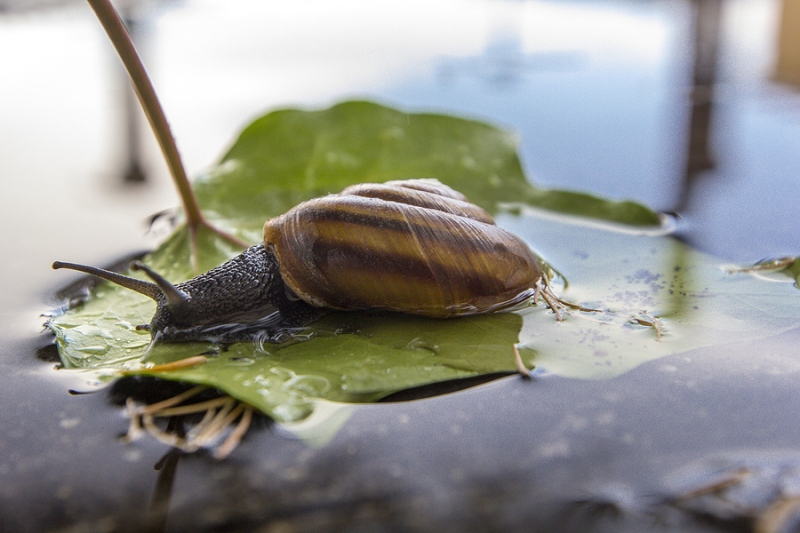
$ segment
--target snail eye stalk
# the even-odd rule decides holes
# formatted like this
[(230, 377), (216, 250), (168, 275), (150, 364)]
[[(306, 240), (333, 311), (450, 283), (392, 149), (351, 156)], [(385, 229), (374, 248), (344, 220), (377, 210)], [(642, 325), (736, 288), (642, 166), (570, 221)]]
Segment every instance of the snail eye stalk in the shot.
[(162, 290), (154, 283), (137, 279), (114, 272), (95, 267), (72, 263), (56, 261), (52, 266), (53, 269), (60, 269), (64, 268), (85, 273), (116, 284), (144, 295), (156, 300), (162, 295)]
[(135, 261), (131, 263), (131, 270), (141, 271), (151, 278), (160, 291), (166, 298), (170, 308), (177, 309), (187, 304), (189, 300), (188, 296), (183, 292), (178, 289), (162, 276), (140, 261)]

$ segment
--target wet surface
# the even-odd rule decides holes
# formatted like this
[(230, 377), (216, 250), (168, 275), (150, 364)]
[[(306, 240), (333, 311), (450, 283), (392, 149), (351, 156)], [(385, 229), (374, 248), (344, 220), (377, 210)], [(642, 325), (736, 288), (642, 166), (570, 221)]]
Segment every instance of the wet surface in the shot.
[[(0, 19), (0, 39), (26, 44), (24, 60), (2, 54), (3, 76), (2, 215), (0, 286), (5, 301), (0, 339), (0, 529), (6, 531), (469, 531), (768, 531), (764, 517), (776, 502), (798, 496), (800, 328), (755, 342), (700, 349), (653, 361), (607, 381), (572, 380), (542, 373), (528, 381), (513, 375), (448, 395), (416, 401), (357, 407), (331, 441), (319, 448), (296, 439), (262, 420), (230, 458), (219, 463), (206, 454), (178, 455), (151, 439), (120, 443), (129, 422), (107, 392), (69, 396), (84, 385), (35, 357), (47, 341), (38, 328), (57, 280), (48, 267), (55, 258), (100, 263), (152, 244), (141, 220), (176, 201), (157, 169), (149, 190), (113, 186), (115, 144), (107, 113), (115, 108), (103, 38), (88, 13), (77, 9)], [(260, 41), (245, 47), (260, 26), (300, 20), (290, 7), (268, 23), (260, 8), (244, 5), (230, 12), (212, 3), (191, 2), (154, 20), (148, 49), (176, 134), (194, 172), (214, 158), (246, 119), (266, 107), (296, 103), (314, 105), (361, 93), (415, 107), (455, 110), (509, 125), (520, 132), (522, 157), (532, 178), (548, 185), (589, 189), (599, 194), (636, 198), (668, 211), (679, 198), (688, 116), (685, 95), (690, 82), (691, 4), (680, 2), (596, 5), (527, 3), (465, 4), (463, 25), (438, 40), (422, 36), (425, 46), (394, 46), (371, 30), (360, 30), (385, 55), (406, 66), (389, 76), (385, 67), (368, 72), (381, 56), (340, 63), (325, 89), (313, 81), (315, 41), (303, 40), (284, 60), (313, 66), (293, 71), (265, 51), (276, 43)], [(717, 121), (712, 136), (716, 165), (693, 187), (680, 235), (725, 261), (753, 261), (800, 251), (794, 200), (800, 193), (796, 145), (800, 140), (798, 94), (766, 82), (776, 4), (740, 1), (727, 3)], [(588, 19), (604, 30), (567, 44), (552, 37), (550, 49), (530, 35), (539, 19), (578, 35)], [(343, 44), (331, 55), (344, 58), (348, 41), (339, 33), (358, 25), (354, 17), (323, 33), (324, 8), (304, 29)], [(625, 36), (625, 23), (644, 25), (658, 38), (634, 54), (636, 38), (611, 40), (614, 31)], [(373, 22), (378, 29), (414, 27), (398, 7)], [(445, 28), (454, 5), (426, 9), (426, 27)], [(205, 35), (221, 48), (188, 54), (187, 47)], [(224, 35), (239, 20), (241, 41), (208, 36), (211, 28)], [(344, 8), (367, 19), (377, 13), (355, 3)], [(797, 531), (797, 513), (790, 510), (783, 531)], [(732, 40), (744, 19), (755, 29)], [(58, 46), (53, 36), (70, 39), (70, 46)], [(504, 28), (509, 41), (491, 37)]]
[[(800, 394), (796, 386), (797, 360), (775, 355), (800, 339), (797, 330), (756, 345), (739, 345), (724, 352), (699, 350), (643, 366), (617, 379), (601, 382), (567, 380), (542, 374), (529, 381), (513, 376), (454, 394), (420, 401), (359, 407), (332, 441), (323, 448), (310, 447), (262, 424), (250, 432), (236, 454), (220, 463), (203, 453), (179, 457), (169, 501), (169, 531), (184, 531), (201, 526), (208, 530), (258, 530), (266, 524), (301, 531), (382, 529), (387, 523), (406, 529), (458, 531), (478, 525), (487, 530), (549, 525), (554, 530), (638, 530), (651, 523), (682, 530), (717, 530), (697, 520), (694, 511), (727, 526), (751, 520), (747, 515), (674, 501), (683, 494), (720, 476), (726, 461), (733, 467), (800, 468), (798, 424), (778, 406), (795, 406)], [(148, 520), (160, 474), (153, 467), (168, 448), (146, 439), (122, 446), (113, 435), (125, 432), (127, 422), (105, 393), (68, 397), (60, 386), (28, 379), (17, 382), (26, 387), (36, 384), (36, 397), (3, 411), (4, 438), (2, 442), (4, 523), (19, 532), (82, 522), (89, 530), (139, 531)], [(763, 481), (769, 492), (755, 491), (746, 502), (758, 511), (783, 482), (767, 472)], [(28, 391), (5, 388), (12, 398), (27, 398)]]

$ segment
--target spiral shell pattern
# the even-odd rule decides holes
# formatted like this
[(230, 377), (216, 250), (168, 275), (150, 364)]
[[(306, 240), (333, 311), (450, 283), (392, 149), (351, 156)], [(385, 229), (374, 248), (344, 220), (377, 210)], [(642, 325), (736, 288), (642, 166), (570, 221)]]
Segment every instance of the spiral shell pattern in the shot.
[(538, 259), (521, 239), (497, 226), (485, 210), (468, 202), (464, 196), (435, 180), (421, 179), (358, 185), (345, 189), (342, 193), (304, 202), (282, 215), (267, 221), (264, 227), (264, 244), (276, 254), (284, 282), (298, 297), (315, 306), (346, 310), (381, 309), (433, 317), (448, 317), (497, 311), (517, 305), (531, 297), (537, 282), (544, 276)]

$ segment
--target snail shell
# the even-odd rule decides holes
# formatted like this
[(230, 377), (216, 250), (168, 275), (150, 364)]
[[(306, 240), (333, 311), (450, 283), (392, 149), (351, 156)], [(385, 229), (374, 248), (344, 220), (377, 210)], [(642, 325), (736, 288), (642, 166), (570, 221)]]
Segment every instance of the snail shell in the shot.
[(534, 295), (534, 288), (545, 277), (539, 260), (521, 239), (495, 225), (491, 216), (481, 208), (468, 202), (464, 196), (435, 180), (425, 179), (388, 182), (382, 185), (367, 184), (350, 187), (340, 193), (302, 203), (279, 217), (268, 220), (264, 227), (264, 246), (277, 257), (283, 281), (297, 296), (314, 306), (345, 310), (380, 309), (434, 317), (448, 317), (496, 311), (515, 306)]

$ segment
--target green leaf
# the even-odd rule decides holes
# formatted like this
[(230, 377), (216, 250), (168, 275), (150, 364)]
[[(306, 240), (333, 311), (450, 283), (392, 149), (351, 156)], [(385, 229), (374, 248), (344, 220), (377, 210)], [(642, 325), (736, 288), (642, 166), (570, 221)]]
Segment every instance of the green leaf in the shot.
[[(588, 379), (610, 379), (657, 357), (685, 352), (698, 347), (757, 339), (794, 327), (800, 317), (800, 302), (786, 284), (766, 284), (750, 276), (726, 274), (716, 260), (666, 236), (648, 236), (605, 229), (556, 217), (541, 216), (541, 211), (524, 207), (498, 217), (498, 224), (517, 234), (570, 280), (569, 288), (560, 290), (563, 298), (600, 311), (574, 311), (561, 323), (542, 305), (511, 313), (443, 320), (389, 314), (333, 313), (308, 328), (309, 341), (277, 346), (239, 343), (222, 352), (205, 343), (149, 345), (149, 334), (136, 330), (136, 325), (149, 322), (156, 305), (149, 299), (126, 289), (101, 284), (89, 302), (50, 321), (65, 368), (81, 369), (100, 379), (113, 378), (121, 371), (136, 371), (170, 379), (214, 386), (284, 422), (306, 418), (320, 402), (368, 402), (409, 387), (489, 373), (514, 371), (514, 346), (519, 346), (524, 364), (565, 376)], [(542, 203), (604, 221), (630, 219), (642, 224), (653, 213), (638, 206), (604, 201), (582, 194), (536, 190), (524, 180), (511, 135), (484, 124), (434, 115), (410, 115), (365, 102), (352, 102), (319, 112), (285, 111), (271, 113), (248, 127), (220, 164), (196, 186), (203, 207), (224, 225), (258, 240), (264, 219), (310, 196), (338, 190), (355, 181), (433, 176), (455, 187), (494, 212), (507, 203)], [(186, 231), (181, 228), (145, 260), (174, 283), (191, 277)], [(238, 252), (203, 230), (198, 236), (203, 270), (215, 265)], [(208, 355), (207, 363), (168, 372), (153, 366), (202, 354)]]
[(559, 212), (637, 226), (659, 226), (659, 215), (635, 202), (615, 202), (576, 192), (538, 189), (530, 184), (524, 174), (516, 151), (517, 139), (515, 135), (487, 124), (449, 116), (419, 113), (407, 113), (368, 102), (346, 102), (321, 111), (280, 110), (258, 119), (246, 128), (215, 170), (197, 182), (195, 188), (200, 204), (218, 216), (258, 232), (265, 219), (282, 213), (301, 201), (339, 191), (349, 185), (365, 182), (379, 183), (394, 179), (435, 178), (463, 193), (475, 203), (495, 214), (506, 204), (523, 204)]
[[(406, 316), (374, 316), (359, 314), (338, 313), (324, 318), (313, 328), (320, 336), (309, 341), (282, 346), (240, 343), (212, 358), (205, 364), (168, 372), (142, 372), (160, 377), (217, 387), (271, 415), (276, 421), (287, 422), (301, 419), (309, 415), (317, 398), (340, 402), (372, 402), (394, 392), (425, 384), (488, 373), (514, 371), (513, 347), (522, 324), (522, 318), (513, 314), (497, 314), (442, 321)], [(145, 362), (159, 364), (174, 360), (176, 351), (159, 345), (145, 358)], [(198, 353), (203, 347), (182, 346), (187, 356)], [(332, 334), (343, 327), (355, 333)]]

